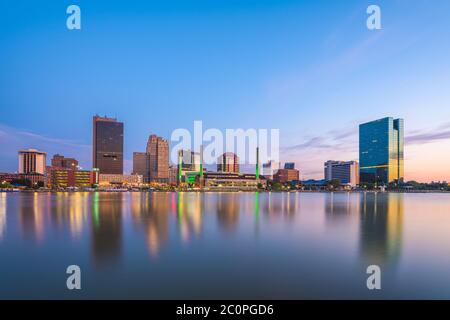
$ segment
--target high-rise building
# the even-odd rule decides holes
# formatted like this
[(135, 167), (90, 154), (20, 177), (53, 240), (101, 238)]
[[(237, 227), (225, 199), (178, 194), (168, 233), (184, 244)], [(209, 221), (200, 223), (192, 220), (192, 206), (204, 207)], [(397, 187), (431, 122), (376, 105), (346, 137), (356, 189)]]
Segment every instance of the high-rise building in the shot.
[(220, 172), (226, 172), (239, 173), (239, 159), (237, 155), (233, 153), (229, 152), (227, 152), (218, 157), (217, 164), (217, 171)]
[(93, 168), (98, 168), (101, 174), (123, 174), (123, 152), (124, 130), (124, 126), (122, 122), (118, 122), (115, 118), (111, 118), (95, 116), (93, 118)]
[(266, 179), (273, 180), (276, 173), (280, 168), (280, 163), (273, 160), (269, 160), (267, 163), (263, 164), (263, 172), (262, 174)]
[(70, 169), (77, 169), (79, 164), (79, 163), (76, 159), (72, 158), (67, 158), (61, 155), (57, 154), (55, 154), (52, 159), (51, 161), (51, 165), (52, 167)]
[(359, 127), (359, 152), (360, 174), (360, 183), (373, 183), (386, 185), (393, 182), (402, 182), (404, 178), (404, 119), (385, 118), (362, 124)]
[(18, 153), (18, 174), (28, 174), (35, 173), (44, 175), (46, 172), (46, 153), (35, 149), (30, 149), (26, 150), (20, 150)]
[(357, 161), (334, 161), (330, 160), (324, 163), (324, 176), (325, 180), (330, 181), (334, 179), (338, 179), (343, 184), (347, 184), (352, 186), (356, 186), (359, 182), (359, 166)]
[(149, 182), (168, 183), (169, 181), (169, 146), (168, 141), (162, 138), (155, 135), (150, 135), (147, 145), (147, 149), (146, 151), (149, 157)]
[(149, 155), (145, 152), (134, 152), (133, 155), (133, 174), (136, 175), (142, 175), (143, 177), (144, 183), (148, 183), (149, 181), (149, 174), (150, 176), (149, 167)]

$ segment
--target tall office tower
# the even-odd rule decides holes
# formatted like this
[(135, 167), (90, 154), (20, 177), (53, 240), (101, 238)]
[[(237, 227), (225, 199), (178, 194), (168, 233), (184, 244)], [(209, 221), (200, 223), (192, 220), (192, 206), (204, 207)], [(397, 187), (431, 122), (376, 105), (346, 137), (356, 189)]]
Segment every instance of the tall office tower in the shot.
[(168, 183), (169, 181), (169, 146), (168, 141), (162, 138), (155, 135), (150, 135), (147, 145), (147, 149), (146, 151), (149, 157), (149, 182)]
[(393, 182), (402, 182), (404, 178), (404, 119), (394, 119), (390, 117), (385, 118), (362, 124), (359, 127), (359, 143), (360, 183), (373, 183), (386, 185)]
[(77, 169), (79, 164), (79, 163), (76, 159), (72, 158), (67, 158), (61, 155), (57, 154), (55, 154), (52, 159), (51, 162), (51, 166), (57, 168), (73, 169)]
[(45, 174), (46, 172), (46, 153), (35, 149), (30, 149), (26, 150), (20, 150), (18, 153), (18, 174), (28, 174), (32, 173)]
[(263, 171), (262, 175), (268, 179), (271, 180), (273, 180), (276, 173), (280, 168), (280, 163), (273, 160), (269, 160), (267, 163), (263, 164)]
[(147, 153), (143, 152), (134, 152), (133, 155), (133, 175), (142, 175), (143, 177), (143, 182), (148, 184), (149, 180), (149, 156)]
[(123, 152), (124, 130), (124, 126), (122, 122), (118, 122), (115, 118), (111, 118), (95, 116), (93, 118), (93, 168), (98, 168), (101, 174), (123, 174)]
[(229, 152), (227, 152), (218, 157), (217, 164), (217, 171), (222, 172), (226, 172), (239, 173), (239, 159), (237, 155), (233, 153)]
[(324, 163), (324, 174), (325, 180), (329, 181), (334, 179), (338, 179), (343, 184), (348, 184), (352, 186), (356, 186), (359, 182), (359, 166), (357, 161), (346, 161), (348, 162), (340, 161), (334, 161), (330, 160)]

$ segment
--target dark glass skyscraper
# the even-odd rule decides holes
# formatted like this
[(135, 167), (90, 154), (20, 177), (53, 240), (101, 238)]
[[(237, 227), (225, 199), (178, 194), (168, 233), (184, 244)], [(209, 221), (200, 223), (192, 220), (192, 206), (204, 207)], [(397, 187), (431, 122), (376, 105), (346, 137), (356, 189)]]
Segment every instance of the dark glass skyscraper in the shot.
[(113, 118), (94, 116), (93, 119), (93, 168), (98, 168), (101, 174), (123, 174), (123, 136), (124, 128), (122, 123)]
[(402, 182), (404, 178), (404, 119), (385, 118), (362, 124), (359, 127), (359, 147), (360, 169), (360, 184), (368, 183), (387, 184), (393, 182)]

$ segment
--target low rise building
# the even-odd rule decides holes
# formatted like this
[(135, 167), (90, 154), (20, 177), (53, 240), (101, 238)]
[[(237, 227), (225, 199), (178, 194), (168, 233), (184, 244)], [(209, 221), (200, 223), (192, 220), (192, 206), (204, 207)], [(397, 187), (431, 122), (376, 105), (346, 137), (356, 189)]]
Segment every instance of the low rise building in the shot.
[(295, 169), (280, 169), (275, 173), (274, 178), (275, 183), (276, 182), (283, 183), (289, 183), (295, 181), (299, 181), (299, 170)]
[(257, 179), (255, 174), (238, 173), (226, 172), (206, 172), (203, 174), (204, 184), (204, 188), (213, 190), (215, 189), (238, 190), (254, 190), (258, 189), (258, 185), (265, 187), (266, 183), (266, 179)]
[(63, 168), (47, 167), (47, 175), (48, 187), (56, 189), (63, 188), (88, 188), (95, 184), (95, 172), (86, 170), (67, 169)]
[(324, 176), (325, 180), (329, 181), (337, 179), (342, 183), (340, 184), (349, 185), (353, 187), (359, 184), (359, 165), (357, 161), (334, 161), (330, 160), (324, 163)]
[(131, 174), (133, 175), (111, 174), (101, 174), (100, 172), (99, 177), (99, 185), (102, 186), (113, 186), (117, 185), (124, 186), (139, 186), (143, 184), (143, 176), (141, 175), (137, 175)]

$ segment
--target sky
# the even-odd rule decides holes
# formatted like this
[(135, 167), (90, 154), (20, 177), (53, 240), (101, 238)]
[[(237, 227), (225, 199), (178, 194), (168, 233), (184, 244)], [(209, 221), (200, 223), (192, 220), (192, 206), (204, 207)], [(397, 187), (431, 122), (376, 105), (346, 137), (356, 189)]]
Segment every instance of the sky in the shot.
[[(56, 153), (79, 159), (83, 168), (91, 168), (92, 115), (97, 114), (116, 117), (125, 124), (125, 169), (131, 171), (133, 151), (144, 151), (148, 136), (154, 133), (169, 139), (173, 130), (180, 128), (193, 129), (194, 120), (202, 120), (204, 128), (280, 129), (281, 160), (295, 162), (303, 179), (323, 179), (323, 162), (330, 160), (358, 160), (358, 124), (388, 116), (405, 119), (405, 179), (421, 181), (450, 180), (450, 0), (335, 1), (243, 0), (215, 0), (41, 1), (1, 0), (0, 6), (0, 171), (17, 171), (17, 150), (25, 148), (36, 148), (47, 152), (50, 157)], [(368, 30), (366, 8), (372, 3), (381, 7), (381, 30)], [(67, 30), (67, 6), (75, 4), (81, 8), (81, 30)]]

